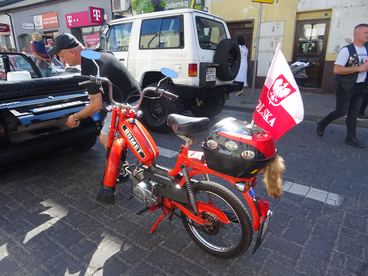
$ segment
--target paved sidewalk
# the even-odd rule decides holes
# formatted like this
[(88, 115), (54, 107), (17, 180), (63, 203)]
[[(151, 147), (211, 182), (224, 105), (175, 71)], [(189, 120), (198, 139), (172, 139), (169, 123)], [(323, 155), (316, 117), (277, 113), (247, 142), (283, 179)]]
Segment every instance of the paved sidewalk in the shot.
[[(303, 101), (304, 105), (304, 120), (315, 121), (319, 120), (325, 116), (335, 108), (336, 100), (335, 95), (333, 94), (315, 93), (312, 89), (308, 89), (300, 88)], [(230, 95), (230, 99), (225, 102), (225, 108), (250, 112), (254, 112), (257, 101), (258, 102), (260, 91), (260, 89), (255, 89), (253, 96), (252, 93), (252, 89), (248, 88), (247, 92), (240, 96), (236, 96), (234, 92)], [(358, 127), (363, 127), (368, 128), (368, 120), (363, 121), (358, 121)], [(345, 124), (345, 119), (341, 118), (333, 122), (335, 124)]]

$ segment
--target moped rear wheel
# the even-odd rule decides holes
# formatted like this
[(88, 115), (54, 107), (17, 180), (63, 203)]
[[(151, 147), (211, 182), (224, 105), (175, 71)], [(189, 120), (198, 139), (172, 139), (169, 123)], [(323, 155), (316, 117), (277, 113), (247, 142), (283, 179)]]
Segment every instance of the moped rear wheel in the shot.
[(232, 258), (237, 256), (246, 251), (251, 244), (253, 232), (250, 219), (247, 211), (239, 199), (228, 189), (216, 183), (209, 181), (203, 181), (192, 185), (192, 189), (195, 196), (196, 202), (210, 203), (225, 213), (231, 223), (224, 224), (213, 214), (209, 212), (202, 212), (202, 217), (206, 219), (206, 225), (200, 225), (191, 220), (182, 213), (182, 220), (186, 230), (195, 242), (203, 249), (210, 254), (218, 257), (227, 258)]

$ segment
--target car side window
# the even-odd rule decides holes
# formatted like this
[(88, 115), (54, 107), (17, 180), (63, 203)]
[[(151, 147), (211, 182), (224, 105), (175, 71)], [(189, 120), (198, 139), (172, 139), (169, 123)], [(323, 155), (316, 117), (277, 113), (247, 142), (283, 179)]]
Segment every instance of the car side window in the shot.
[(0, 80), (6, 80), (7, 78), (7, 74), (8, 72), (21, 71), (29, 71), (32, 78), (36, 78), (38, 77), (36, 73), (34, 71), (31, 64), (24, 57), (20, 55), (12, 54), (8, 54), (4, 55), (4, 54), (0, 56)]
[(36, 73), (34, 71), (30, 62), (20, 55), (11, 55), (9, 56), (10, 64), (10, 71), (28, 71), (33, 79), (38, 77)]
[(199, 44), (202, 49), (204, 49), (215, 50), (220, 42), (222, 40), (227, 38), (225, 28), (223, 24), (214, 20), (202, 17), (197, 16), (196, 19), (196, 25)]
[(183, 41), (182, 16), (177, 16), (173, 17), (169, 17), (156, 19), (151, 19), (143, 20), (142, 23), (140, 38), (140, 49), (162, 49), (179, 48), (183, 48), (184, 44)]
[(111, 26), (111, 28), (108, 35), (107, 44), (107, 50), (113, 52), (123, 52), (128, 51), (129, 47), (130, 36), (131, 32), (132, 24), (131, 22), (129, 23), (125, 23)]

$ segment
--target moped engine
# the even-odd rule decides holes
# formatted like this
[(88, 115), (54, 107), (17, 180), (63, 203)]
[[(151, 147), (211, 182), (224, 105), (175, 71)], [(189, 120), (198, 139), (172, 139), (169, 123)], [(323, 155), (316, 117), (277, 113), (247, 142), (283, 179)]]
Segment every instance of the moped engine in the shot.
[(154, 187), (158, 184), (154, 182), (144, 178), (143, 171), (133, 171), (132, 186), (132, 190), (134, 197), (146, 204), (148, 207), (156, 205), (160, 202), (160, 197), (154, 193)]

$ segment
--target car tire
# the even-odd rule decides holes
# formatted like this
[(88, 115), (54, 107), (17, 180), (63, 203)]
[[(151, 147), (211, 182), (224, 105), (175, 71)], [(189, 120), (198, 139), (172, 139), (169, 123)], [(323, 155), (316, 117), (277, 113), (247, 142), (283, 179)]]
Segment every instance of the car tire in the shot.
[(240, 64), (240, 50), (238, 45), (236, 41), (232, 39), (223, 39), (218, 45), (215, 52), (214, 59), (214, 63), (219, 64), (219, 67), (217, 67), (216, 74), (217, 78), (223, 81), (229, 81), (235, 79), (239, 70)]
[(195, 116), (200, 117), (207, 117), (212, 118), (221, 113), (225, 103), (225, 100), (223, 96), (216, 96), (216, 97), (204, 99), (202, 104), (198, 106), (192, 106), (191, 111)]
[[(170, 131), (170, 129), (167, 125), (167, 116), (172, 113), (176, 113), (176, 103), (173, 101), (166, 98), (162, 96), (156, 99), (145, 98), (143, 102), (142, 110), (143, 112), (143, 116), (142, 120), (145, 126), (154, 131), (162, 133), (166, 133)], [(161, 83), (160, 88), (161, 88), (169, 92), (173, 93), (173, 84), (165, 82), (167, 83)], [(157, 87), (157, 83), (153, 83), (147, 86), (151, 87)], [(153, 97), (156, 95), (148, 94), (149, 97)]]

